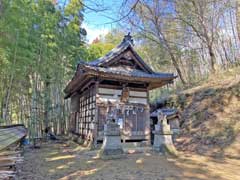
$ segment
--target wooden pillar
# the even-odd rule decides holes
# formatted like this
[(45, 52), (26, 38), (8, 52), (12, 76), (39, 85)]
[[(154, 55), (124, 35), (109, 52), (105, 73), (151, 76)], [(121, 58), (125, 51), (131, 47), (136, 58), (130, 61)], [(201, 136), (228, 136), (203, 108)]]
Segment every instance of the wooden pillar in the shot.
[(98, 146), (97, 145), (98, 127), (98, 120), (99, 122), (98, 115), (98, 110), (97, 101), (98, 91), (99, 85), (99, 81), (96, 81), (93, 94), (95, 95), (95, 114), (94, 121), (92, 123), (92, 130), (93, 138), (93, 142), (92, 142), (94, 147)]
[(146, 137), (148, 146), (149, 145), (151, 144), (151, 135), (150, 120), (150, 112), (149, 97), (149, 85), (147, 88), (147, 105), (145, 109), (146, 115), (146, 119), (145, 123), (146, 121), (145, 128), (145, 134), (147, 134)]
[(151, 143), (151, 137), (150, 122), (150, 109), (149, 104), (148, 104), (145, 109), (146, 118), (145, 125), (145, 135), (147, 140), (147, 144), (150, 145)]
[(69, 128), (69, 132), (72, 133), (74, 131), (75, 133), (76, 129), (76, 112), (80, 112), (79, 111), (80, 95), (77, 93), (76, 93), (72, 95), (71, 98), (71, 105), (70, 103), (71, 110), (70, 108), (71, 112), (71, 119), (69, 124), (70, 124)]

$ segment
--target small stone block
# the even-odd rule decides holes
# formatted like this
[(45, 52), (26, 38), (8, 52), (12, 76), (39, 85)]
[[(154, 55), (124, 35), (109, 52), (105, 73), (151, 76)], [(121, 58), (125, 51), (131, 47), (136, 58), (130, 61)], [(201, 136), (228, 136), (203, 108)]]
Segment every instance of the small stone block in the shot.
[(120, 128), (118, 124), (114, 123), (109, 123), (104, 126), (104, 139), (102, 147), (99, 154), (102, 159), (112, 159), (121, 158), (124, 156), (124, 152), (122, 148), (120, 133)]

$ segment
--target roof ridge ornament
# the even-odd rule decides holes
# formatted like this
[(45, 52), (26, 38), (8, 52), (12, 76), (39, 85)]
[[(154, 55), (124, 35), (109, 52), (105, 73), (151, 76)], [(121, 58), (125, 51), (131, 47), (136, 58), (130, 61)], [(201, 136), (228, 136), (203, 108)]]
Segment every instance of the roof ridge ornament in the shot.
[(124, 42), (130, 42), (132, 46), (133, 44), (134, 46), (134, 42), (132, 37), (129, 31), (128, 34), (124, 36), (123, 41)]

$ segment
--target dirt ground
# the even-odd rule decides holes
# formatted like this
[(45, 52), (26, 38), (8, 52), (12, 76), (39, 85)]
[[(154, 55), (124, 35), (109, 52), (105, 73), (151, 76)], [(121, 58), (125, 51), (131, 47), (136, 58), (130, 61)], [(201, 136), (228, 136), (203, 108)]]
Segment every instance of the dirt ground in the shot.
[(129, 151), (125, 158), (113, 160), (102, 160), (97, 157), (97, 151), (90, 151), (85, 148), (71, 144), (70, 146), (63, 143), (44, 143), (40, 149), (26, 149), (24, 156), (25, 160), (23, 164), (18, 167), (19, 171), (17, 179), (22, 180), (87, 180), (85, 179), (94, 180), (157, 180), (177, 180), (182, 179), (201, 180), (205, 179), (208, 180), (213, 179), (236, 180), (240, 180), (240, 159), (232, 159), (228, 158), (214, 159), (210, 157), (191, 154), (190, 156), (182, 153), (176, 158), (172, 157), (168, 157), (154, 153), (148, 149), (148, 150), (136, 153), (133, 151)]

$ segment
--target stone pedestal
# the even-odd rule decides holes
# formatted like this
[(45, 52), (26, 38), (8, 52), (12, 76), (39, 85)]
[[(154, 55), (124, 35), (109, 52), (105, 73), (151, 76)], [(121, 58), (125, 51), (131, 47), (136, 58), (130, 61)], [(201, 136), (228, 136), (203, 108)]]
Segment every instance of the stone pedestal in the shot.
[(174, 146), (172, 139), (172, 134), (170, 129), (170, 125), (167, 124), (167, 120), (162, 120), (161, 122), (156, 125), (155, 126), (154, 138), (153, 149), (154, 151), (163, 153), (164, 154), (169, 154), (176, 155), (177, 153), (177, 152)]
[(104, 138), (102, 147), (100, 151), (100, 157), (104, 159), (108, 159), (119, 158), (123, 156), (123, 149), (121, 144), (120, 127), (119, 125), (114, 122), (110, 121), (108, 121), (108, 123), (104, 125)]

